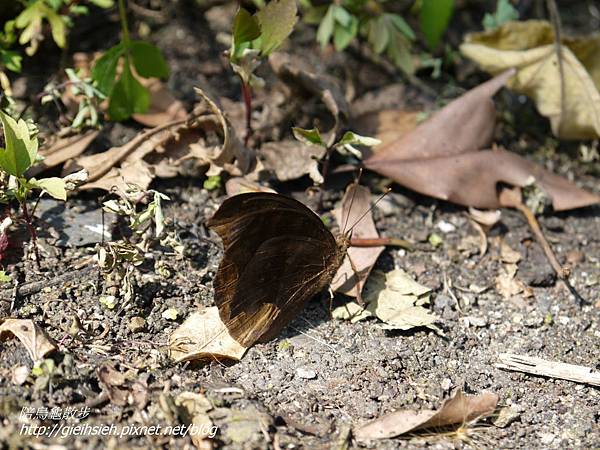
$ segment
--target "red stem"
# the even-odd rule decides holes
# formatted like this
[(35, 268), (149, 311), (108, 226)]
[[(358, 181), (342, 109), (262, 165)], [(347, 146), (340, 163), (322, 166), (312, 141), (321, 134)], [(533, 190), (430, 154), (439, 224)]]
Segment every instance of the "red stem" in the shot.
[(35, 255), (36, 265), (38, 269), (41, 269), (39, 252), (37, 244), (37, 235), (33, 223), (32, 218), (29, 213), (27, 206), (26, 201), (21, 203), (24, 218), (26, 222), (27, 227), (31, 237)]
[(247, 148), (249, 140), (253, 133), (251, 121), (252, 106), (252, 102), (251, 91), (250, 86), (242, 80), (242, 93), (244, 101), (245, 106), (246, 128), (246, 133), (244, 139), (244, 144)]

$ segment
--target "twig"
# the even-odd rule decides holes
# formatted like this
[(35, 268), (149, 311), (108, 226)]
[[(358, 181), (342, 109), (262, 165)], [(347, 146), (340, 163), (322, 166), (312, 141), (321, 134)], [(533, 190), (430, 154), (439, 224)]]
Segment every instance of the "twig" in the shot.
[(515, 208), (525, 216), (530, 228), (541, 247), (549, 263), (559, 278), (566, 286), (571, 293), (579, 303), (581, 305), (587, 303), (571, 284), (569, 280), (570, 270), (561, 266), (545, 236), (534, 213), (523, 203), (521, 191), (519, 187), (512, 189), (503, 189), (500, 195), (500, 202), (502, 206)]
[(387, 237), (379, 237), (377, 238), (355, 238), (351, 239), (350, 244), (353, 247), (365, 247), (388, 246), (394, 246), (403, 248), (410, 251), (414, 250), (413, 244), (405, 240), (397, 238)]
[(494, 365), (502, 369), (522, 372), (537, 375), (567, 380), (596, 386), (600, 386), (600, 372), (596, 371), (592, 368), (583, 366), (545, 360), (540, 358), (508, 353), (503, 353), (498, 356), (499, 362)]
[[(68, 272), (49, 280), (44, 280), (26, 283), (17, 287), (16, 290), (16, 295), (21, 296), (26, 296), (34, 294), (46, 287), (50, 287), (76, 280), (80, 280), (83, 275), (98, 269), (97, 265), (90, 265), (79, 270)], [(0, 292), (5, 292), (11, 289), (2, 289)]]

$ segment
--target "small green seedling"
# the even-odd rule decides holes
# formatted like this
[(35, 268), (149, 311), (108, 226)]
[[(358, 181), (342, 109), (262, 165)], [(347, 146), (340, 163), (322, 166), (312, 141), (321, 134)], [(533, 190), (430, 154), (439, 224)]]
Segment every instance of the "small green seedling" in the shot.
[(45, 90), (41, 95), (41, 103), (45, 104), (53, 101), (57, 105), (62, 96), (62, 90), (69, 89), (71, 94), (79, 103), (78, 111), (75, 116), (71, 121), (70, 127), (75, 130), (80, 130), (87, 127), (96, 128), (99, 126), (99, 116), (98, 111), (99, 105), (106, 97), (102, 92), (93, 85), (93, 81), (91, 77), (81, 78), (78, 72), (68, 67), (65, 71), (68, 81), (56, 85), (52, 83), (46, 86)]
[[(109, 98), (109, 105), (108, 112), (111, 119), (119, 121), (129, 119), (133, 114), (146, 112), (150, 105), (150, 95), (148, 89), (139, 82), (137, 77), (148, 78), (153, 77), (166, 79), (169, 75), (169, 68), (159, 49), (146, 41), (130, 40), (126, 16), (125, 0), (118, 0), (122, 32), (121, 41), (115, 46), (109, 49), (96, 63), (92, 71), (92, 77), (95, 81), (97, 89)], [(118, 73), (119, 64), (122, 60), (120, 73)]]
[(498, 0), (496, 10), (493, 14), (487, 13), (484, 17), (483, 21), (483, 25), (486, 30), (494, 29), (499, 27), (508, 21), (517, 20), (519, 19), (519, 13), (512, 5), (508, 0)]
[(351, 155), (359, 159), (362, 159), (362, 154), (355, 146), (359, 145), (361, 146), (372, 147), (381, 144), (380, 140), (375, 138), (359, 135), (351, 131), (347, 131), (340, 139), (332, 144), (328, 144), (321, 135), (318, 129), (303, 129), (295, 126), (292, 130), (295, 138), (300, 141), (307, 144), (318, 145), (325, 147), (329, 151), (336, 151), (345, 156)]
[[(65, 179), (54, 177), (39, 179), (26, 177), (26, 171), (38, 161), (38, 150), (37, 129), (31, 127), (22, 119), (16, 120), (0, 110), (0, 118), (4, 131), (4, 148), (0, 148), (0, 168), (4, 173), (4, 185), (0, 187), (0, 203), (7, 203), (16, 198), (21, 208), (34, 244), (36, 244), (36, 234), (27, 205), (27, 201), (33, 190), (40, 190), (59, 200), (66, 200), (67, 185)], [(39, 258), (37, 254), (37, 246), (35, 246), (37, 264), (39, 264)]]
[(253, 73), (260, 64), (260, 59), (266, 57), (278, 48), (292, 32), (297, 20), (297, 8), (295, 0), (273, 0), (259, 10), (256, 14), (252, 15), (241, 6), (235, 16), (232, 28), (232, 38), (231, 47), (228, 53), (230, 63), (234, 71), (239, 75), (242, 85), (242, 93), (246, 110), (246, 130), (245, 143), (247, 144), (252, 134), (251, 120), (252, 102), (252, 88), (264, 86), (264, 81)]

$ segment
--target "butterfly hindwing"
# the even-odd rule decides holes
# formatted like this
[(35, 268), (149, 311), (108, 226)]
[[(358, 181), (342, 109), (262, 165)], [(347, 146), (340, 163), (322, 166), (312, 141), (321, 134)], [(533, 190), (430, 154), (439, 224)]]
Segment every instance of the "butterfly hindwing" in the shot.
[(305, 303), (331, 281), (333, 262), (337, 254), (336, 241), (317, 215), (300, 202), (278, 194), (264, 193), (250, 193), (238, 195), (226, 200), (208, 224), (220, 235), (224, 244), (224, 255), (215, 279), (215, 298), (221, 318), (235, 338), (244, 345), (273, 337), (304, 307)]

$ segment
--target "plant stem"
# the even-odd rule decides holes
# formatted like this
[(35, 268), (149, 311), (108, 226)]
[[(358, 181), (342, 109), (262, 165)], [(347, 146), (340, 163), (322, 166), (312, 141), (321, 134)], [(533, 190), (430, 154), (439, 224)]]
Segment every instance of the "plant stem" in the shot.
[(246, 133), (244, 139), (244, 144), (247, 148), (249, 140), (253, 133), (251, 121), (252, 107), (252, 103), (251, 88), (247, 83), (242, 80), (242, 94), (244, 101), (245, 106), (246, 128)]
[(21, 202), (22, 209), (24, 218), (26, 222), (26, 225), (30, 234), (32, 242), (34, 249), (36, 265), (38, 269), (41, 269), (39, 252), (37, 244), (37, 235), (33, 224), (32, 217), (29, 213), (26, 201)]
[(396, 238), (386, 237), (380, 237), (376, 238), (355, 238), (351, 239), (351, 247), (365, 247), (388, 246), (394, 246), (403, 248), (410, 251), (414, 251), (414, 246), (409, 242), (405, 240)]
[(122, 31), (122, 41), (126, 48), (128, 47), (130, 39), (129, 38), (129, 32), (128, 28), (127, 21), (126, 9), (125, 0), (118, 0), (119, 12), (120, 19)]

